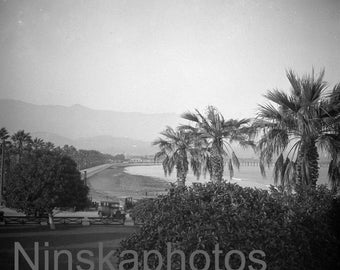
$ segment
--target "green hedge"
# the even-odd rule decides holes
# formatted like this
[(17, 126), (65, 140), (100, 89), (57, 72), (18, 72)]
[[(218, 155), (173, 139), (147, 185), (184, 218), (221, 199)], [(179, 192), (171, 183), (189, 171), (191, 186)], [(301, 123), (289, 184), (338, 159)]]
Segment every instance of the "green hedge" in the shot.
[[(239, 255), (233, 255), (228, 262), (230, 269), (259, 269), (266, 269), (262, 264), (249, 259), (249, 254), (254, 250), (262, 250), (266, 256), (254, 256), (267, 264), (267, 269), (335, 269), (338, 260), (337, 255), (339, 245), (335, 235), (334, 217), (340, 214), (332, 209), (333, 199), (331, 192), (324, 187), (320, 186), (315, 190), (307, 190), (291, 195), (273, 188), (270, 192), (262, 190), (249, 188), (243, 188), (235, 184), (228, 183), (220, 185), (210, 183), (200, 187), (171, 189), (168, 195), (163, 196), (150, 200), (144, 200), (137, 204), (133, 212), (134, 217), (145, 222), (140, 231), (121, 243), (120, 253), (127, 250), (134, 250), (138, 253), (139, 269), (143, 269), (143, 251), (156, 250), (161, 253), (163, 265), (162, 269), (166, 269), (167, 243), (171, 243), (172, 250), (180, 250), (184, 252), (186, 260), (184, 269), (192, 269), (189, 260), (190, 255), (196, 250), (204, 250), (210, 255), (210, 269), (225, 269), (225, 256), (228, 251), (239, 250), (244, 254), (246, 260), (243, 268)], [(197, 255), (194, 260), (194, 266), (198, 269), (202, 269), (206, 266), (206, 261), (203, 255)], [(155, 269), (158, 264), (157, 255), (150, 255), (148, 262), (150, 269)], [(171, 263), (172, 269), (180, 269), (180, 256), (174, 256)], [(217, 244), (222, 252), (219, 257), (219, 261), (215, 266), (215, 256), (212, 252)], [(121, 262), (132, 257), (131, 253), (121, 257)], [(133, 263), (123, 265), (126, 269), (131, 268)]]

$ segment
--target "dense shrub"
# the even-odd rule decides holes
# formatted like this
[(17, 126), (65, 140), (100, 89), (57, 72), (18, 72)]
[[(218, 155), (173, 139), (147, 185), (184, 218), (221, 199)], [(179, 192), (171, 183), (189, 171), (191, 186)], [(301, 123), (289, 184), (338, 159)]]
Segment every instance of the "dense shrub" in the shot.
[[(212, 252), (217, 244), (222, 252), (219, 257), (218, 267), (225, 270), (224, 259), (227, 252), (231, 250), (238, 250), (242, 252), (247, 260), (244, 267), (240, 266), (240, 258), (237, 254), (230, 258), (229, 264), (232, 269), (247, 269), (251, 266), (255, 269), (265, 269), (262, 265), (249, 259), (250, 252), (254, 250), (261, 250), (265, 252), (265, 257), (259, 256), (255, 257), (267, 263), (267, 269), (334, 269), (337, 262), (337, 242), (331, 227), (330, 214), (332, 206), (332, 193), (324, 187), (319, 187), (315, 190), (307, 190), (291, 195), (273, 188), (270, 192), (258, 189), (244, 188), (234, 184), (228, 184), (217, 185), (210, 183), (200, 187), (171, 189), (167, 195), (151, 200), (143, 200), (135, 208), (133, 213), (135, 217), (145, 222), (140, 231), (121, 243), (120, 253), (127, 250), (134, 250), (138, 253), (139, 269), (143, 266), (143, 251), (156, 250), (161, 253), (163, 261), (163, 269), (166, 269), (167, 247), (166, 243), (171, 243), (172, 250), (182, 250), (186, 256), (185, 269), (191, 269), (189, 262), (190, 255), (196, 250), (205, 250), (210, 256), (210, 269), (218, 269), (215, 263), (215, 256)], [(206, 266), (204, 256), (195, 256), (194, 264), (198, 269), (202, 269)], [(157, 268), (158, 262), (157, 255), (149, 256), (148, 264), (151, 269)], [(180, 256), (172, 256), (172, 269), (181, 269)], [(121, 258), (121, 262), (133, 255), (127, 254)], [(125, 264), (126, 268), (132, 267), (133, 263)]]
[(152, 218), (152, 210), (154, 202), (154, 199), (152, 198), (142, 198), (144, 199), (140, 199), (133, 207), (131, 211), (131, 216), (134, 220), (138, 220), (138, 222), (143, 223)]

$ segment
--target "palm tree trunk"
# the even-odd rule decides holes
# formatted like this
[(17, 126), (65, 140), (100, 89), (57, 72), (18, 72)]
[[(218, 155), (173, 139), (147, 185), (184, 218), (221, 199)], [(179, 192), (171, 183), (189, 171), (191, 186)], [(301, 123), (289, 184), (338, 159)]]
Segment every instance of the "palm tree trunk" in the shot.
[(186, 176), (187, 176), (187, 172), (184, 167), (181, 163), (177, 163), (176, 167), (177, 175), (177, 185), (180, 186), (185, 186)]
[(305, 186), (306, 184), (306, 176), (305, 172), (306, 172), (304, 168), (305, 168), (305, 161), (304, 163), (305, 155), (305, 145), (302, 145), (299, 151), (297, 159), (296, 170), (296, 184), (300, 186)]
[(297, 175), (296, 180), (297, 178), (297, 184), (303, 186), (309, 186), (315, 189), (319, 174), (319, 164), (318, 166), (319, 155), (317, 149), (315, 140), (311, 140), (309, 143), (305, 142), (302, 145), (299, 152), (297, 162), (297, 172), (296, 170)]
[(319, 160), (319, 156), (315, 142), (316, 141), (313, 141), (310, 148), (309, 149), (308, 156), (309, 154), (309, 161), (310, 179), (310, 184), (312, 188), (316, 188), (316, 184), (319, 177), (319, 166), (318, 162)]
[(215, 145), (213, 145), (211, 149), (211, 173), (210, 178), (211, 176), (211, 181), (215, 183), (221, 183), (223, 179), (223, 170), (224, 172), (223, 158), (218, 150), (218, 147)]

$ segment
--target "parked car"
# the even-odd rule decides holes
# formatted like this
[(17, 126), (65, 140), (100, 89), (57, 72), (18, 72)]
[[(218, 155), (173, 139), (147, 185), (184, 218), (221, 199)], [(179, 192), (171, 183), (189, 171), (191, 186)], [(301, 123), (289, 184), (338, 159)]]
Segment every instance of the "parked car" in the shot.
[(107, 201), (101, 201), (98, 207), (98, 215), (101, 217), (111, 217), (111, 218), (125, 221), (125, 213), (120, 205), (120, 203), (119, 202)]

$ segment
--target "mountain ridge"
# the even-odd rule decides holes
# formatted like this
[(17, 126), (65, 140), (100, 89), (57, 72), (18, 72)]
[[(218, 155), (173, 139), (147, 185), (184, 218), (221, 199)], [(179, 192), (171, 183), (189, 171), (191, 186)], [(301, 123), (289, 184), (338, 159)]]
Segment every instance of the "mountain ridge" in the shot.
[(106, 135), (91, 137), (72, 139), (56, 134), (44, 132), (33, 132), (31, 134), (32, 138), (36, 137), (51, 142), (57, 146), (63, 147), (65, 145), (72, 145), (78, 149), (91, 150), (96, 150), (106, 154), (117, 155), (115, 154), (138, 155), (150, 155), (154, 154), (158, 150), (152, 146), (150, 142), (146, 142), (132, 139), (128, 138), (119, 138)]
[(30, 103), (9, 99), (0, 99), (0, 120), (1, 126), (5, 126), (11, 133), (21, 129), (31, 132), (47, 132), (52, 133), (73, 139), (84, 137), (91, 137), (105, 135), (122, 138), (123, 137), (145, 141), (153, 141), (163, 129), (168, 125), (177, 126), (181, 120), (179, 115), (173, 113), (151, 114), (132, 112), (121, 112), (105, 110), (96, 110), (80, 105), (65, 106), (59, 105), (37, 105)]
[[(168, 126), (175, 127), (186, 121), (176, 114), (172, 113), (149, 114), (132, 112), (120, 112), (104, 110), (96, 110), (77, 104), (71, 106), (55, 105), (37, 105), (30, 103), (9, 99), (0, 99), (0, 127), (4, 127), (11, 133), (21, 130), (28, 132), (33, 136), (41, 138), (46, 141), (50, 141), (57, 146), (62, 146), (66, 144), (72, 145), (79, 149), (96, 150), (110, 154), (117, 154), (124, 153), (130, 155), (150, 155), (156, 152), (157, 148), (151, 145), (151, 142), (160, 136), (160, 132)], [(243, 149), (238, 146), (233, 146), (235, 151), (239, 157), (251, 157), (256, 155), (249, 149)]]

